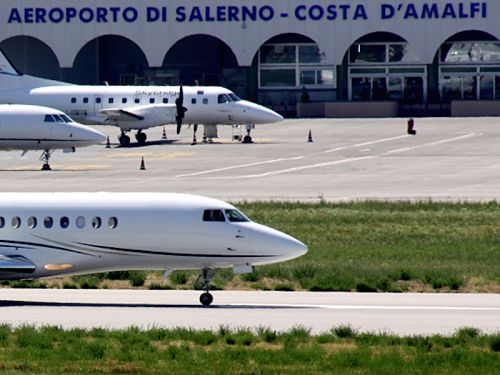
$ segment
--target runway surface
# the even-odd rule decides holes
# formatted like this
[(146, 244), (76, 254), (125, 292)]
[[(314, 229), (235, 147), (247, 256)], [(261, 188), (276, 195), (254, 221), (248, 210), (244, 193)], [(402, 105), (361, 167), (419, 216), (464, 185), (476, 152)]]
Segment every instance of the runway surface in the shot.
[[(416, 119), (417, 136), (406, 135), (406, 119), (392, 118), (388, 119), (341, 119), (287, 120), (279, 124), (259, 125), (252, 134), (256, 143), (247, 145), (231, 142), (233, 131), (230, 127), (219, 126), (219, 137), (214, 144), (190, 145), (192, 131), (185, 125), (180, 136), (174, 135), (174, 126), (166, 126), (169, 140), (161, 140), (162, 127), (147, 130), (148, 144), (142, 147), (121, 148), (116, 145), (117, 127), (95, 127), (108, 134), (113, 144), (109, 150), (103, 145), (80, 149), (74, 154), (53, 153), (52, 162), (53, 172), (40, 172), (39, 153), (31, 152), (21, 159), (20, 152), (0, 153), (1, 191), (163, 191), (201, 194), (232, 201), (263, 199), (302, 201), (368, 199), (490, 200), (500, 199), (500, 118), (438, 118)], [(146, 171), (138, 170), (142, 156), (145, 161)], [(307, 142), (310, 129), (314, 142)], [(202, 127), (197, 138), (201, 139)]]
[[(120, 148), (116, 145), (117, 127), (95, 127), (111, 136), (112, 147), (108, 149), (103, 145), (80, 149), (74, 154), (54, 153), (51, 162), (53, 171), (42, 173), (38, 153), (32, 152), (21, 158), (21, 152), (0, 152), (1, 191), (158, 191), (200, 194), (235, 202), (246, 200), (335, 201), (363, 199), (406, 200), (479, 201), (500, 200), (500, 118), (438, 118), (416, 119), (417, 136), (406, 135), (406, 118), (347, 120), (343, 119), (287, 120), (279, 124), (257, 126), (252, 134), (256, 143), (247, 145), (232, 142), (233, 136), (241, 130), (219, 126), (219, 137), (214, 144), (191, 145), (191, 130), (185, 125), (180, 136), (174, 135), (174, 125), (166, 128), (169, 139), (161, 140), (162, 128), (148, 129), (148, 143), (141, 147)], [(14, 324), (52, 324), (73, 327), (182, 326), (201, 328), (216, 328), (222, 325), (251, 327), (268, 326), (280, 330), (301, 324), (318, 332), (340, 324), (351, 324), (354, 328), (371, 331), (386, 331), (402, 334), (450, 334), (460, 326), (474, 326), (486, 332), (500, 331), (500, 297), (495, 295), (432, 294), (283, 293), (271, 292), (214, 292), (216, 307), (205, 309), (198, 305), (199, 292), (146, 291), (20, 290), (0, 289), (0, 322)], [(138, 170), (143, 156), (147, 170)], [(310, 130), (314, 142), (307, 142)]]
[(198, 291), (101, 290), (64, 290), (0, 289), (0, 322), (18, 326), (25, 324), (36, 325), (57, 325), (65, 328), (82, 327), (123, 328), (133, 326), (144, 328), (153, 327), (190, 327), (198, 329), (217, 329), (222, 326), (253, 328), (266, 327), (281, 331), (300, 326), (311, 328), (314, 333), (326, 331), (337, 325), (348, 324), (359, 331), (382, 332), (404, 335), (452, 334), (460, 327), (476, 327), (487, 333), (500, 332), (500, 295), (470, 294), (390, 294), (283, 292), (214, 291), (214, 305), (206, 308), (198, 304)]

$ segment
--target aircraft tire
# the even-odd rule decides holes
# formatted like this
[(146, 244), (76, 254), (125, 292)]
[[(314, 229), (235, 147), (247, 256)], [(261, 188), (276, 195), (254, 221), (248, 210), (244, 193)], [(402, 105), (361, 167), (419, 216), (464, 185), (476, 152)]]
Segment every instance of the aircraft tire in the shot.
[(146, 134), (141, 132), (136, 135), (136, 139), (139, 144), (141, 144), (141, 145), (146, 143), (147, 136)]
[(213, 301), (213, 297), (210, 293), (206, 292), (200, 295), (200, 303), (204, 306), (209, 306)]
[(118, 138), (120, 145), (120, 146), (124, 147), (128, 147), (130, 144), (130, 137), (126, 135), (122, 135)]
[(246, 144), (250, 144), (253, 143), (252, 138), (252, 137), (248, 135), (247, 134), (244, 138), (242, 143)]

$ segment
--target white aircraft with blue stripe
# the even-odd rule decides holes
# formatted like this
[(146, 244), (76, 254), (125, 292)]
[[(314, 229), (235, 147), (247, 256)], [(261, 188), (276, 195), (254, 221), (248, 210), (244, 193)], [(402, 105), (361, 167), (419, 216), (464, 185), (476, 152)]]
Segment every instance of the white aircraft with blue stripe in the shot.
[(254, 266), (281, 262), (296, 258), (307, 252), (307, 247), (295, 238), (273, 229), (253, 222), (232, 205), (219, 200), (194, 195), (159, 193), (1, 193), (0, 197), (0, 279), (5, 280), (31, 279), (123, 270), (164, 270), (166, 275), (175, 270), (202, 269), (205, 291), (199, 299), (203, 305), (211, 305), (213, 298), (209, 292), (210, 270), (216, 268), (232, 268), (235, 273), (252, 273)]
[(121, 146), (129, 146), (130, 138), (127, 133), (136, 129), (136, 140), (141, 144), (145, 144), (147, 137), (144, 129), (169, 124), (177, 124), (177, 134), (179, 134), (182, 124), (194, 125), (193, 143), (196, 143), (196, 131), (198, 123), (204, 125), (204, 134), (209, 138), (217, 138), (217, 125), (245, 125), (248, 133), (244, 138), (244, 143), (252, 143), (250, 132), (256, 124), (273, 123), (282, 121), (283, 117), (270, 109), (249, 101), (240, 99), (231, 91), (223, 87), (209, 86), (119, 86), (97, 85), (78, 85), (30, 76), (22, 73), (16, 69), (0, 49), (0, 103), (32, 104), (57, 108), (81, 123), (88, 125), (113, 125), (122, 129), (119, 138)]

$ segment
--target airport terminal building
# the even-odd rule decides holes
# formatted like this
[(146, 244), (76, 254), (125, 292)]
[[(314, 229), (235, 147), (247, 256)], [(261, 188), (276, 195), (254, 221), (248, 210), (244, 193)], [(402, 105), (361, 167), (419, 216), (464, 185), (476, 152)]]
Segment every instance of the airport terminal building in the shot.
[(0, 24), (0, 47), (19, 70), (29, 74), (81, 84), (164, 85), (221, 85), (231, 89), (241, 96), (268, 106), (287, 116), (324, 117), (438, 115), (445, 116), (500, 115), (500, 0), (223, 0), (217, 1), (181, 0), (4, 0)]

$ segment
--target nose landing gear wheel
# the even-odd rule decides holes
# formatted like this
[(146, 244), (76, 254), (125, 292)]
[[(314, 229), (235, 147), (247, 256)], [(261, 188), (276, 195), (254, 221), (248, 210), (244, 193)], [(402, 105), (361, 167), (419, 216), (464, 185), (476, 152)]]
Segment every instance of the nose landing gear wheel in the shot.
[(201, 293), (200, 299), (200, 303), (204, 306), (209, 306), (213, 301), (213, 297), (210, 293), (206, 292), (202, 294)]
[(204, 287), (205, 293), (201, 294), (200, 297), (200, 303), (204, 306), (209, 306), (213, 301), (213, 297), (209, 292), (209, 288), (210, 278), (209, 269), (205, 267), (202, 271), (202, 275), (204, 280)]

